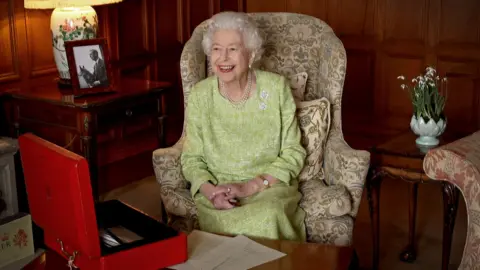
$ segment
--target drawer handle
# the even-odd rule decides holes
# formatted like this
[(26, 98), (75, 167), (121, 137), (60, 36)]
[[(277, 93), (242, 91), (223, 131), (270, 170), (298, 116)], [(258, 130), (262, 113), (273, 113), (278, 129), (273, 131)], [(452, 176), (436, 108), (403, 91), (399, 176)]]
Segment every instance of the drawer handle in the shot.
[(130, 117), (130, 115), (131, 117), (133, 113), (132, 110), (128, 109), (127, 111), (126, 109), (126, 115)]

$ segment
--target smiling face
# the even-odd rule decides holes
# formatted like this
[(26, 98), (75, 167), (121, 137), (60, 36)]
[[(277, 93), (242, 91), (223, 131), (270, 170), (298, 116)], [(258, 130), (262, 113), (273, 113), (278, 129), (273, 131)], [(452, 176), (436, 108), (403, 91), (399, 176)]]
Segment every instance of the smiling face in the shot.
[(244, 76), (246, 76), (248, 70), (250, 55), (244, 45), (242, 36), (239, 31), (233, 30), (222, 30), (224, 29), (214, 32), (211, 56), (212, 71), (226, 84), (237, 81)]

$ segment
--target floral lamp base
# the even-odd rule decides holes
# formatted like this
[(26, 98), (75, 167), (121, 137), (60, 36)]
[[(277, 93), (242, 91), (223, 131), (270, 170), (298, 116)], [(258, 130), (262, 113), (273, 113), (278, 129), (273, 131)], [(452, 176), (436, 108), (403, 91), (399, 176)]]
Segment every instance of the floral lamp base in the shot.
[(86, 6), (84, 7), (60, 8), (54, 9), (51, 16), (51, 25), (53, 52), (60, 79), (58, 84), (60, 88), (66, 88), (71, 87), (71, 80), (69, 71), (69, 67), (64, 44), (67, 41), (90, 39), (96, 38), (97, 35), (98, 23), (97, 15), (94, 9), (90, 6)]

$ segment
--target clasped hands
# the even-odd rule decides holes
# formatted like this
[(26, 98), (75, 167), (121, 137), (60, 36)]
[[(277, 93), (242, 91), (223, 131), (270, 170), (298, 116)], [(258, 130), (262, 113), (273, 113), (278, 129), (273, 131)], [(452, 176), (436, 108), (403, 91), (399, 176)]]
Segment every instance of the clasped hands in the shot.
[(200, 192), (207, 198), (208, 198), (215, 208), (221, 210), (231, 209), (237, 206), (237, 199), (248, 197), (255, 194), (259, 191), (261, 187), (261, 183), (259, 179), (255, 178), (243, 183), (235, 183), (219, 185), (216, 186), (210, 183), (204, 183), (200, 188)]

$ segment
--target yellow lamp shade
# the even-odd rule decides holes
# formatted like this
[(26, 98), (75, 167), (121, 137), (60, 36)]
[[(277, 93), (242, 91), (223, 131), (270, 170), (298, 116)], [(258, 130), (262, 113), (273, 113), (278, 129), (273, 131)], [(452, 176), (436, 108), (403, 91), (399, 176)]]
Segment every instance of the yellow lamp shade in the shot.
[(122, 0), (73, 0), (57, 0), (56, 3), (56, 7), (73, 7), (92, 6), (110, 4), (122, 2)]
[(74, 7), (93, 6), (109, 4), (118, 3), (123, 1), (121, 0), (24, 0), (24, 7), (27, 9), (51, 9), (59, 7)]

